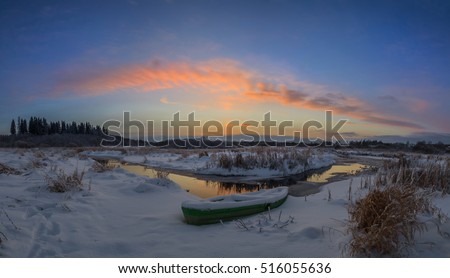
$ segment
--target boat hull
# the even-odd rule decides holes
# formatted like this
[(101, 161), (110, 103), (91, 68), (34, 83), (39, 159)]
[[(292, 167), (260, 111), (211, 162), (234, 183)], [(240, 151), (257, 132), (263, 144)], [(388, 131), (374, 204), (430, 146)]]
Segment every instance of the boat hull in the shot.
[(187, 224), (197, 225), (201, 225), (212, 224), (217, 223), (221, 221), (228, 221), (238, 219), (238, 218), (267, 211), (269, 208), (272, 209), (276, 208), (283, 204), (287, 200), (287, 195), (278, 200), (270, 202), (258, 204), (250, 205), (239, 206), (235, 207), (214, 209), (199, 209), (186, 207), (182, 206), (182, 210)]

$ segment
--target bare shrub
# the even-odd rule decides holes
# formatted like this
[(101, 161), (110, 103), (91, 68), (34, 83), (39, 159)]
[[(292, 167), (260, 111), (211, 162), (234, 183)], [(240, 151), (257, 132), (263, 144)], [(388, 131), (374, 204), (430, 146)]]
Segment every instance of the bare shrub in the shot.
[(33, 159), (29, 162), (31, 163), (31, 167), (35, 169), (38, 168), (43, 168), (41, 167), (45, 166), (45, 162), (44, 164), (40, 159), (36, 158)]
[(207, 151), (202, 151), (198, 153), (198, 157), (201, 158), (207, 156), (205, 157), (209, 157), (209, 155)]
[(99, 161), (95, 161), (91, 168), (94, 172), (99, 173), (105, 172), (108, 171), (112, 170), (117, 166), (112, 165), (107, 163), (107, 161), (103, 162)]
[(11, 167), (10, 167), (1, 163), (0, 164), (0, 174), (13, 175), (19, 175), (20, 173), (21, 172), (16, 169)]
[(83, 189), (83, 183), (84, 171), (80, 172), (76, 168), (73, 173), (69, 175), (65, 173), (61, 168), (59, 171), (55, 171), (54, 176), (48, 175), (45, 176), (46, 183), (47, 181), (49, 191), (54, 192), (61, 193), (75, 190), (79, 191)]
[(167, 179), (169, 174), (171, 174), (168, 171), (158, 170), (156, 172), (156, 178), (161, 179)]

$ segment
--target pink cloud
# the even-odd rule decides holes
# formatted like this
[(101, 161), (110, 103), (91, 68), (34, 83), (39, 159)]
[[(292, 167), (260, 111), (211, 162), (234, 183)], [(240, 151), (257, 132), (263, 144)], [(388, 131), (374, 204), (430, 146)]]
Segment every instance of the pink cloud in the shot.
[(240, 69), (237, 62), (222, 59), (196, 63), (181, 62), (169, 63), (164, 63), (157, 61), (152, 61), (144, 65), (130, 65), (130, 66), (86, 74), (80, 74), (70, 78), (64, 78), (59, 82), (55, 88), (54, 95), (60, 95), (66, 92), (72, 92), (77, 95), (84, 96), (101, 95), (113, 93), (117, 91), (123, 90), (139, 92), (146, 92), (174, 88), (190, 88), (212, 92), (225, 91), (238, 91), (246, 89), (249, 85), (250, 73)]
[[(298, 107), (299, 109), (320, 110), (333, 110), (337, 113), (372, 123), (416, 129), (421, 129), (422, 127), (405, 119), (387, 115), (382, 115), (369, 103), (361, 99), (328, 90), (325, 86), (299, 81), (291, 77), (278, 77), (268, 76), (254, 70), (250, 70), (237, 61), (229, 59), (213, 59), (208, 61), (195, 62), (183, 61), (179, 62), (153, 61), (139, 65), (132, 65), (100, 71), (93, 71), (83, 74), (75, 72), (61, 78), (56, 85), (52, 97), (60, 97), (69, 94), (77, 96), (94, 96), (110, 94), (120, 91), (125, 91), (129, 93), (142, 93), (160, 90), (176, 88), (188, 93), (196, 92), (208, 95), (207, 101), (209, 106), (214, 105), (230, 111), (235, 105), (250, 105), (255, 102), (274, 102), (282, 105)], [(428, 107), (425, 101), (415, 101), (413, 107), (421, 112)], [(166, 98), (161, 98), (161, 102), (167, 104), (174, 104)]]
[(162, 97), (160, 100), (160, 102), (164, 104), (172, 105), (179, 104), (176, 102), (169, 101), (167, 97)]

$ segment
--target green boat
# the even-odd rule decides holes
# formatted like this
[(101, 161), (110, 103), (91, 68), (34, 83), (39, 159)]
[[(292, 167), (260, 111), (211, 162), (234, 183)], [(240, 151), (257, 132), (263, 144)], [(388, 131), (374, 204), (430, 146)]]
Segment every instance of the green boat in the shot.
[(258, 213), (278, 207), (284, 203), (287, 198), (288, 192), (288, 187), (278, 187), (273, 189), (262, 190), (245, 194), (240, 194), (221, 196), (203, 200), (189, 201), (182, 202), (182, 210), (187, 224), (201, 225), (217, 223), (221, 221), (233, 220), (245, 216)]

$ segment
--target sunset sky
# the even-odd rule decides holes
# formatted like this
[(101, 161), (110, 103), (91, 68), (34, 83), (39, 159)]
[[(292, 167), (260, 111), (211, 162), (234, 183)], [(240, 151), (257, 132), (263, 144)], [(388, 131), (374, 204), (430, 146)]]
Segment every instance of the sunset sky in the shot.
[(173, 114), (179, 111), (182, 119), (194, 110), (199, 121), (217, 120), (224, 123), (234, 120), (262, 120), (265, 113), (270, 111), (274, 120), (293, 120), (298, 126), (310, 119), (324, 120), (326, 110), (333, 110), (336, 120), (349, 119), (342, 131), (351, 138), (379, 135), (403, 135), (434, 133), (450, 133), (450, 1), (183, 1), (179, 0), (155, 1), (128, 0), (116, 1), (2, 1), (0, 5), (0, 134), (8, 134), (11, 118), (38, 116), (51, 120), (84, 121), (100, 124), (109, 119), (122, 119), (122, 111), (130, 111), (132, 118), (142, 120), (171, 120)]

